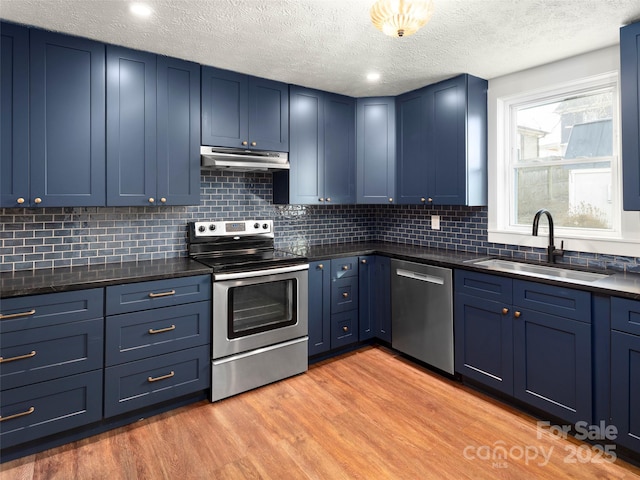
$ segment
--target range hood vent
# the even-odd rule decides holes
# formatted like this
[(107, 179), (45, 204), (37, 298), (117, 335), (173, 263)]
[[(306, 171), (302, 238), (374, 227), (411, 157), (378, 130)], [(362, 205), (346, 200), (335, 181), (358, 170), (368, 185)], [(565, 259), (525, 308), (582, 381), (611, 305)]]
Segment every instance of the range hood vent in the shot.
[(289, 170), (288, 152), (281, 152), (250, 150), (221, 147), (201, 146), (201, 164), (202, 168), (227, 170), (232, 171), (272, 171)]

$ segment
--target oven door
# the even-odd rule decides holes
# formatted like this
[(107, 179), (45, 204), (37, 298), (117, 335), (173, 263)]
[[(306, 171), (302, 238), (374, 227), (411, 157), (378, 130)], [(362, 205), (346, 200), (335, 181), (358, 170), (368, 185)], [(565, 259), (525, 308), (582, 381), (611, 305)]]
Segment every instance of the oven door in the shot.
[(236, 354), (306, 336), (308, 332), (308, 264), (258, 271), (215, 275), (213, 287), (213, 358), (217, 359)]

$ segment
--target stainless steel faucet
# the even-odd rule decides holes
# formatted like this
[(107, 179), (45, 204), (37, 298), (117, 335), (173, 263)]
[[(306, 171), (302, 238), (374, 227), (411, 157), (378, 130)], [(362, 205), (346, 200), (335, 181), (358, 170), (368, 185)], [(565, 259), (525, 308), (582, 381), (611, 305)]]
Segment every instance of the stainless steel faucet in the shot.
[(533, 228), (532, 235), (537, 237), (538, 233), (539, 220), (542, 214), (546, 215), (548, 219), (549, 229), (549, 243), (547, 248), (548, 262), (551, 263), (555, 263), (555, 256), (563, 256), (564, 253), (563, 248), (563, 242), (562, 240), (560, 249), (556, 249), (554, 243), (554, 228), (553, 219), (551, 214), (548, 210), (544, 209), (539, 209), (535, 214), (533, 221)]

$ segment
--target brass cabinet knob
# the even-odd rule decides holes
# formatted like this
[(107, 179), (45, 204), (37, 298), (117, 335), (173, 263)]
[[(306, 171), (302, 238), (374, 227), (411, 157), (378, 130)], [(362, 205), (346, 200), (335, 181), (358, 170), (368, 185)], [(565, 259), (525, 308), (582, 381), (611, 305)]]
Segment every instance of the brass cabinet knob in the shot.
[(434, 202), (432, 201), (434, 200), (430, 197), (426, 200), (430, 203)]
[(346, 270), (345, 271), (349, 269), (348, 265), (343, 265), (342, 268), (342, 270)]
[(36, 197), (34, 200), (34, 201), (36, 204), (40, 204), (42, 201), (43, 200), (39, 197)]
[(388, 201), (391, 202), (393, 202), (393, 198), (391, 197), (389, 197)]
[(257, 142), (253, 141), (252, 143), (251, 141), (251, 146), (255, 146), (253, 147), (257, 146)]
[(319, 198), (319, 200), (320, 202), (324, 202), (324, 198)]
[(17, 203), (19, 204), (23, 204), (25, 201), (25, 199), (21, 197), (17, 199)]
[(504, 315), (508, 314), (509, 310), (509, 309), (505, 307), (505, 308), (502, 309), (502, 314)]
[(426, 198), (425, 197), (421, 197), (420, 201), (423, 203), (426, 202)]
[(366, 264), (367, 262), (367, 260), (366, 259), (362, 259), (361, 262), (362, 264)]
[(349, 330), (348, 326), (343, 326), (342, 328), (344, 332), (348, 332)]
[(168, 200), (164, 197), (163, 197), (160, 199), (161, 203), (166, 203), (167, 201)]
[(521, 312), (519, 311), (515, 311), (514, 313), (514, 317), (516, 318), (520, 318), (521, 314)]
[(240, 143), (244, 146), (247, 146), (248, 144), (248, 142), (247, 141), (243, 141)]
[(154, 203), (155, 201), (156, 200), (152, 197), (151, 196), (148, 200), (149, 203)]
[(320, 270), (323, 270), (324, 266), (323, 264), (320, 264), (316, 267)]
[(349, 296), (350, 295), (346, 292), (343, 292), (342, 294), (343, 298), (348, 298)]
[(327, 202), (331, 202), (331, 198), (329, 197), (327, 197), (326, 200)]

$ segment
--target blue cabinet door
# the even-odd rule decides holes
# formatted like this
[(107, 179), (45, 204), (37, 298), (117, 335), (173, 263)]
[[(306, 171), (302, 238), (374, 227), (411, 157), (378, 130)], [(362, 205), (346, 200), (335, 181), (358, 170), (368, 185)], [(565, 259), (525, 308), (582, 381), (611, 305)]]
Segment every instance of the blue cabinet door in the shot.
[[(454, 335), (455, 341), (455, 371), (469, 378), (509, 395), (513, 395), (513, 319), (509, 308), (502, 303), (464, 294), (457, 293), (455, 297)], [(462, 274), (458, 271), (456, 275), (456, 290), (460, 282), (459, 278)]]
[(156, 204), (156, 55), (109, 45), (107, 52), (107, 206), (147, 206)]
[(376, 324), (375, 320), (376, 314), (376, 308), (375, 301), (376, 297), (375, 284), (375, 271), (376, 261), (378, 257), (373, 255), (359, 256), (358, 277), (359, 300), (358, 307), (358, 337), (360, 341), (366, 340), (375, 337), (375, 332)]
[(395, 117), (395, 97), (381, 97), (377, 98), (361, 98), (357, 99), (356, 139), (357, 143), (357, 203), (380, 204), (394, 203), (395, 193), (396, 138)]
[(315, 204), (324, 203), (324, 170), (325, 148), (324, 139), (325, 135), (324, 118), (324, 92), (293, 86), (290, 89), (290, 163), (289, 196), (288, 203), (295, 204)]
[(202, 121), (201, 140), (203, 145), (230, 147), (249, 147), (248, 116), (248, 76), (225, 70), (204, 66), (202, 70)]
[(519, 308), (514, 313), (514, 394), (516, 398), (564, 420), (574, 423), (581, 421), (592, 422), (591, 327), (589, 323)]
[(426, 203), (428, 198), (428, 167), (425, 156), (427, 146), (426, 123), (426, 98), (423, 89), (398, 96), (397, 103), (397, 190), (396, 194), (398, 202), (403, 204)]
[(355, 155), (355, 102), (353, 98), (332, 94), (326, 94), (324, 104), (325, 137), (324, 142), (324, 188), (325, 202), (332, 204), (351, 204), (356, 202), (355, 173), (356, 160)]
[(105, 48), (103, 44), (84, 39), (33, 29), (30, 33), (30, 189), (31, 203), (41, 207), (58, 206), (105, 206)]
[(29, 102), (28, 93), (29, 71), (29, 34), (26, 28), (0, 22), (1, 47), (0, 58), (0, 113), (0, 207), (20, 207), (29, 205), (29, 123), (28, 110)]
[(198, 205), (200, 197), (200, 78), (200, 68), (198, 64), (159, 55), (157, 61), (157, 197), (160, 205)]
[(640, 23), (635, 23), (622, 28), (620, 32), (620, 70), (621, 92), (622, 150), (623, 178), (623, 210), (640, 210)]
[(391, 280), (390, 257), (377, 256), (375, 262), (374, 276), (375, 280), (374, 292), (375, 300), (374, 304), (375, 312), (375, 324), (374, 328), (375, 336), (387, 342), (391, 343), (392, 339), (391, 320)]
[(255, 77), (249, 77), (248, 84), (248, 116), (249, 148), (287, 152), (289, 151), (289, 88), (287, 84)]
[(640, 453), (640, 411), (638, 407), (640, 403), (640, 336), (620, 332), (612, 331), (611, 339), (611, 423), (618, 428), (618, 435), (616, 442), (628, 448)]
[(309, 356), (316, 355), (328, 351), (331, 347), (331, 314), (330, 310), (331, 300), (330, 290), (331, 290), (330, 274), (331, 268), (331, 261), (327, 260), (326, 261), (310, 262), (308, 275), (309, 285), (308, 308)]

